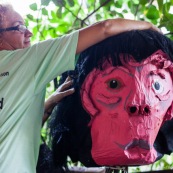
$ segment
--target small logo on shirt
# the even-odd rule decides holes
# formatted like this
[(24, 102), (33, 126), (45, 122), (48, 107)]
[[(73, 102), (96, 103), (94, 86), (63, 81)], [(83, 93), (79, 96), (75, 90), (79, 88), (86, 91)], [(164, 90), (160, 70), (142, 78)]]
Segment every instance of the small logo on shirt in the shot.
[(0, 77), (7, 76), (9, 76), (9, 72), (4, 72), (0, 74)]
[(3, 109), (3, 104), (4, 98), (1, 98), (0, 103), (0, 109)]

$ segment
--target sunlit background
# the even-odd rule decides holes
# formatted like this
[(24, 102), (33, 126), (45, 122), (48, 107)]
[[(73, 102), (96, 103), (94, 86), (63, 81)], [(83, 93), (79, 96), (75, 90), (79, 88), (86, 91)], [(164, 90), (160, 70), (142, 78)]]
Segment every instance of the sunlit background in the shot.
[(36, 2), (40, 2), (40, 0), (0, 0), (0, 1), (4, 2), (8, 2), (12, 4), (15, 10), (19, 12), (22, 16), (24, 16), (30, 12), (29, 5)]
[[(38, 14), (39, 13), (34, 13), (29, 7), (31, 4), (35, 3), (39, 4), (41, 3), (40, 1), (42, 0), (0, 0), (0, 2), (9, 2), (13, 5), (14, 9), (18, 12), (25, 18), (25, 15), (30, 14), (34, 15), (34, 16)], [(128, 19), (133, 19), (133, 16), (130, 14), (124, 14), (124, 17)], [(163, 33), (167, 33), (166, 29), (163, 27), (162, 26), (162, 31)], [(173, 12), (173, 7), (169, 10)], [(49, 8), (46, 9), (51, 9), (51, 7), (50, 5)]]

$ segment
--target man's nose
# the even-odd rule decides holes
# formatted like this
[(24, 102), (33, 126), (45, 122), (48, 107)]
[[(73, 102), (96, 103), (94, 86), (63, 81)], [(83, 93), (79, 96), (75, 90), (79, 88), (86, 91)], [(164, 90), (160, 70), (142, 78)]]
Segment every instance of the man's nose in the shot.
[(33, 35), (33, 33), (29, 30), (27, 29), (25, 33), (25, 36), (28, 37), (32, 37)]
[(132, 116), (137, 115), (142, 115), (146, 116), (150, 114), (150, 110), (151, 110), (149, 105), (145, 104), (141, 105), (133, 104), (132, 105), (128, 105), (127, 108), (127, 112), (130, 113), (128, 114)]

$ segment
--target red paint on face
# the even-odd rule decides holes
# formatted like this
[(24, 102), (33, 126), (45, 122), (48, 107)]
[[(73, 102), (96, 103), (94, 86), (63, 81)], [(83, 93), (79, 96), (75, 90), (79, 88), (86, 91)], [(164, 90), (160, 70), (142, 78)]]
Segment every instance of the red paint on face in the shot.
[[(90, 115), (92, 119), (91, 124), (92, 149), (91, 153), (94, 160), (98, 165), (106, 165), (110, 166), (119, 165), (140, 165), (149, 164), (155, 161), (157, 157), (157, 154), (153, 146), (157, 134), (163, 122), (167, 115), (168, 110), (171, 106), (173, 99), (173, 88), (172, 79), (169, 70), (168, 70), (171, 64), (164, 56), (163, 52), (158, 51), (141, 63), (134, 62), (132, 57), (129, 63), (124, 63), (124, 66), (118, 67), (114, 67), (105, 61), (104, 70), (95, 69), (89, 73), (83, 84), (81, 91), (81, 95), (83, 106)], [(162, 67), (158, 66), (158, 61), (161, 61)], [(160, 55), (160, 60), (158, 60), (158, 56), (154, 55)]]

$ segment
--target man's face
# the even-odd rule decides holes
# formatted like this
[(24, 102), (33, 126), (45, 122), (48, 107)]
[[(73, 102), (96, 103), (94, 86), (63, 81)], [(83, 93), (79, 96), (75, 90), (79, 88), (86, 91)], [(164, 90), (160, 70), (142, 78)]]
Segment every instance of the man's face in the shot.
[[(173, 88), (172, 79), (169, 71), (165, 68), (158, 68), (158, 64), (152, 63), (155, 61), (151, 61), (151, 57), (148, 57), (143, 63), (131, 62), (123, 62), (124, 66), (114, 67), (109, 63), (105, 62), (103, 71), (94, 69), (87, 77), (84, 82), (81, 91), (81, 95), (83, 106), (87, 112), (91, 115), (91, 128), (92, 148), (91, 153), (94, 160), (98, 165), (106, 165), (110, 166), (119, 165), (140, 165), (152, 163), (157, 159), (157, 153), (153, 146), (156, 137), (170, 106), (171, 106), (173, 98)], [(165, 60), (164, 57), (161, 58)], [(131, 58), (132, 62), (133, 58)]]
[[(10, 31), (2, 32), (0, 36), (0, 40), (2, 44), (0, 48), (2, 50), (13, 50), (26, 48), (30, 46), (30, 38), (32, 35), (32, 33), (28, 30), (27, 29), (25, 33), (21, 33), (20, 31)], [(20, 24), (24, 25), (24, 21), (20, 14), (12, 10), (13, 11), (7, 11), (5, 14), (4, 20), (4, 24), (2, 28), (6, 28), (13, 27), (20, 25)]]

